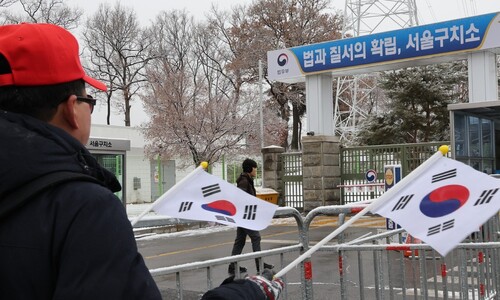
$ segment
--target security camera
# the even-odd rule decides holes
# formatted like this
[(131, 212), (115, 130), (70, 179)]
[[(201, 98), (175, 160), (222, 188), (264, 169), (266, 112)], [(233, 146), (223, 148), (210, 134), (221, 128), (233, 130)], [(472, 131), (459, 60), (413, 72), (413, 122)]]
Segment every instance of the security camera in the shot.
[(315, 135), (314, 131), (310, 131), (306, 133), (308, 136), (314, 136)]

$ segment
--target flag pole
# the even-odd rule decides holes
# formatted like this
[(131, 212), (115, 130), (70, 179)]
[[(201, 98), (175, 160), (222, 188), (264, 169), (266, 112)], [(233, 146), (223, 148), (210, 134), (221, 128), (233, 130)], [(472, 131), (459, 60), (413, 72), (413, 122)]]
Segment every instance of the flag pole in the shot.
[(177, 190), (177, 186), (179, 186), (184, 182), (190, 179), (194, 174), (198, 173), (200, 169), (207, 169), (208, 167), (208, 163), (206, 162), (202, 162), (198, 167), (186, 176), (175, 185), (164, 193), (147, 208), (138, 216), (132, 221), (131, 222), (132, 227), (148, 213), (157, 205), (165, 199), (171, 194), (175, 191)]
[(448, 151), (449, 147), (444, 145), (439, 147), (439, 150), (418, 167), (390, 189), (383, 194), (377, 199), (372, 202), (362, 210), (347, 221), (323, 239), (301, 255), (296, 259), (276, 274), (275, 277), (281, 277), (305, 259), (309, 257), (321, 247), (323, 246), (336, 236), (346, 229), (353, 223), (370, 211), (375, 209), (392, 197), (416, 178), (417, 178), (430, 166), (445, 155)]

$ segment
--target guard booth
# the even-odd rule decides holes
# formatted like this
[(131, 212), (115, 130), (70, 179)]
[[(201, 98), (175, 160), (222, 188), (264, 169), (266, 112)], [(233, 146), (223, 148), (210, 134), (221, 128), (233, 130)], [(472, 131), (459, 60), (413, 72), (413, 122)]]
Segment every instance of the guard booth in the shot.
[(122, 139), (106, 138), (90, 137), (89, 141), (86, 147), (89, 151), (96, 159), (98, 163), (116, 176), (122, 187), (121, 191), (114, 194), (122, 201), (122, 202), (125, 207), (127, 201), (126, 197), (127, 193), (126, 188), (126, 152), (130, 150), (130, 140)]
[(500, 174), (500, 141), (500, 101), (489, 101), (469, 103), (451, 104), (447, 106), (450, 112), (451, 150), (452, 158), (465, 163), (480, 171), (490, 174)]

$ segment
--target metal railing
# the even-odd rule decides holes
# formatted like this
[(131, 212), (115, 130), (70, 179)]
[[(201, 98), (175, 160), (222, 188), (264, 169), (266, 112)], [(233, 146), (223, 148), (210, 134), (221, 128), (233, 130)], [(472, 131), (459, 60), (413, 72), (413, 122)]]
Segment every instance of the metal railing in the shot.
[[(500, 288), (500, 244), (498, 236), (500, 230), (498, 214), (483, 225), (480, 231), (473, 234), (465, 241), (457, 246), (451, 253), (444, 258), (426, 244), (405, 244), (402, 237), (405, 233), (403, 229), (388, 231), (346, 242), (344, 236), (338, 236), (338, 245), (323, 246), (318, 252), (334, 257), (332, 261), (332, 269), (337, 269), (331, 282), (339, 284), (340, 299), (479, 299), (497, 299)], [(339, 226), (349, 214), (356, 213), (363, 209), (350, 206), (341, 206), (337, 207), (323, 207), (313, 210), (306, 217), (304, 222), (306, 229), (316, 216), (322, 215), (339, 216)], [(307, 299), (314, 299), (311, 294)]]
[[(400, 229), (353, 237), (352, 233), (339, 235), (335, 240), (336, 244), (328, 244), (322, 247), (310, 258), (302, 262), (297, 269), (282, 277), (286, 285), (281, 299), (323, 299), (324, 295), (341, 295), (337, 299), (497, 299), (500, 288), (500, 244), (499, 240), (500, 224), (497, 214), (444, 258), (426, 244), (407, 244), (404, 239), (405, 231)], [(205, 291), (214, 287), (215, 278), (214, 274), (218, 268), (226, 268), (229, 263), (247, 261), (267, 257), (278, 257), (279, 264), (276, 268), (281, 269), (309, 248), (309, 228), (317, 216), (338, 217), (338, 225), (342, 224), (346, 218), (359, 212), (364, 207), (358, 207), (345, 205), (320, 207), (313, 210), (304, 217), (294, 208), (278, 208), (274, 218), (294, 217), (299, 231), (297, 243), (289, 246), (268, 250), (150, 270), (155, 278), (173, 276), (170, 280), (175, 282), (177, 299), (184, 299), (184, 292), (189, 284)], [(312, 264), (319, 264), (330, 271), (312, 275)], [(300, 276), (300, 285), (289, 285)]]
[[(199, 275), (201, 270), (206, 276), (206, 280), (205, 285), (207, 290), (214, 287), (214, 279), (213, 272), (214, 268), (221, 267), (226, 268), (231, 263), (235, 262), (235, 269), (238, 270), (240, 263), (246, 261), (260, 258), (260, 268), (263, 269), (263, 257), (279, 256), (280, 265), (276, 267), (281, 268), (286, 265), (285, 255), (291, 253), (298, 255), (302, 254), (303, 246), (306, 242), (307, 235), (304, 231), (303, 219), (299, 212), (294, 208), (286, 207), (279, 207), (275, 213), (274, 218), (284, 218), (293, 217), (297, 223), (298, 233), (298, 241), (296, 245), (282, 247), (275, 249), (243, 254), (221, 258), (185, 264), (162, 268), (153, 269), (149, 272), (155, 277), (166, 276), (171, 275), (175, 276), (176, 290), (177, 299), (182, 300), (184, 297), (185, 284), (183, 278), (183, 274), (196, 270)], [(287, 289), (285, 288), (280, 299), (288, 299)], [(240, 274), (237, 271), (235, 275), (238, 278)], [(305, 286), (305, 278), (301, 284)], [(286, 276), (282, 278), (286, 283)], [(195, 279), (197, 283), (200, 279)]]

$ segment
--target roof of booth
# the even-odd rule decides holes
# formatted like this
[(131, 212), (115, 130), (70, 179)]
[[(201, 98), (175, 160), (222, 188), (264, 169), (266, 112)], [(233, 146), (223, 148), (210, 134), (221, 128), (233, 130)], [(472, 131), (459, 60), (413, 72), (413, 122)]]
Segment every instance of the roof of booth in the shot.
[(448, 110), (453, 111), (457, 111), (466, 112), (467, 114), (479, 116), (497, 120), (500, 120), (500, 101), (489, 101), (468, 103), (448, 104)]

